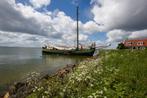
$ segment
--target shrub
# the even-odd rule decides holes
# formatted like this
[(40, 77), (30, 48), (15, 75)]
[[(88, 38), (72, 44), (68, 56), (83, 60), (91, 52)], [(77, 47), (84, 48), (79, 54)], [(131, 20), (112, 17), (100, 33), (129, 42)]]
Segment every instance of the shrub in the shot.
[(119, 43), (117, 47), (117, 49), (126, 49), (126, 48), (123, 43)]

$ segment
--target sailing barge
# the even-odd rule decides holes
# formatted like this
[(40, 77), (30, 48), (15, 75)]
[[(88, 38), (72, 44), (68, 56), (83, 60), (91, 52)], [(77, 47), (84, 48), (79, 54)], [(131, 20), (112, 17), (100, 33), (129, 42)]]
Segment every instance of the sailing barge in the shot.
[(93, 55), (95, 51), (95, 43), (93, 43), (90, 47), (86, 49), (87, 48), (83, 49), (85, 48), (79, 48), (79, 21), (78, 23), (79, 19), (79, 14), (78, 16), (79, 12), (79, 7), (77, 7), (77, 47), (74, 49), (61, 49), (54, 47), (50, 47), (50, 48), (46, 46), (44, 47), (42, 47), (42, 52), (45, 54), (55, 54), (70, 55), (74, 55), (89, 56), (93, 56)]

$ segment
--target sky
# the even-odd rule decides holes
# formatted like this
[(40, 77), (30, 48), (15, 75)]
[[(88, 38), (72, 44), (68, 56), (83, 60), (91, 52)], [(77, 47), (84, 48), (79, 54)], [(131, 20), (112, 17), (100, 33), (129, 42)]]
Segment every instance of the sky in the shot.
[(115, 48), (118, 43), (126, 39), (138, 39), (147, 37), (147, 10), (146, 12), (147, 6), (147, 0), (0, 0), (0, 46), (23, 47), (40, 47), (47, 43), (52, 44), (74, 45), (76, 40), (76, 6), (79, 5), (79, 18), (80, 38), (80, 42), (87, 44), (92, 42), (96, 42), (98, 46), (99, 45), (103, 45), (108, 43), (112, 43), (112, 48)]

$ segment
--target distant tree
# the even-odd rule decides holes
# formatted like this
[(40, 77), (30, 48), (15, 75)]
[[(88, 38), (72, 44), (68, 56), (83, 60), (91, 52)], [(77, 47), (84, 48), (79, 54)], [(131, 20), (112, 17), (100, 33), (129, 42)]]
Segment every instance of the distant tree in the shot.
[(119, 43), (117, 47), (117, 49), (126, 49), (126, 48), (123, 43)]

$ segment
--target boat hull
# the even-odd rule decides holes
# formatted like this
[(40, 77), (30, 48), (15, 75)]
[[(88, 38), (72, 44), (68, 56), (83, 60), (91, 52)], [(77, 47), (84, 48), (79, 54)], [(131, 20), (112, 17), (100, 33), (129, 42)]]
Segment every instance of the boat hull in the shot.
[(88, 56), (93, 56), (94, 52), (95, 52), (95, 49), (90, 49), (76, 50), (61, 50), (47, 49), (42, 49), (43, 54), (55, 54), (68, 55), (75, 55)]

